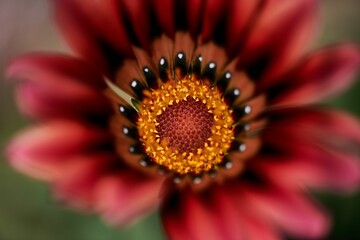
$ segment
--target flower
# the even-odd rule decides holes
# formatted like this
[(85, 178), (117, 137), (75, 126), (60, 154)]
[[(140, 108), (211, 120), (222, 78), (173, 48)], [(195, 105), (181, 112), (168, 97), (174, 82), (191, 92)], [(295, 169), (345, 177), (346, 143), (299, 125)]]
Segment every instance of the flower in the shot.
[(359, 161), (356, 152), (360, 143), (360, 122), (344, 112), (320, 107), (317, 102), (343, 90), (350, 85), (360, 63), (360, 51), (354, 44), (335, 45), (309, 54), (309, 45), (316, 30), (318, 2), (311, 0), (260, 0), (254, 1), (186, 0), (148, 0), (53, 0), (55, 14), (62, 32), (74, 52), (72, 56), (59, 53), (38, 53), (20, 57), (10, 64), (8, 71), (10, 77), (23, 80), (17, 85), (17, 97), (20, 109), (37, 121), (36, 125), (19, 133), (9, 145), (8, 156), (11, 164), (21, 172), (50, 183), (57, 198), (77, 209), (99, 213), (109, 224), (120, 225), (128, 224), (159, 206), (166, 233), (172, 239), (279, 239), (287, 234), (304, 238), (324, 237), (329, 227), (329, 217), (310, 197), (306, 190), (316, 188), (349, 191), (356, 189), (360, 181)]

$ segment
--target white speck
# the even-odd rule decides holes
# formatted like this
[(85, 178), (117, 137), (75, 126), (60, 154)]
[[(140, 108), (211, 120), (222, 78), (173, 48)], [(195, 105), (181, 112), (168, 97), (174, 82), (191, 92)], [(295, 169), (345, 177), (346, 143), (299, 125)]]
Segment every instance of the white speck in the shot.
[(251, 130), (250, 129), (250, 125), (249, 124), (245, 124), (244, 126), (244, 130), (247, 131)]
[(245, 106), (244, 110), (245, 114), (250, 114), (252, 109), (251, 106), (247, 105), (248, 106)]
[(196, 177), (193, 179), (193, 183), (196, 184), (200, 184), (202, 181), (201, 177)]
[(211, 68), (212, 69), (216, 67), (216, 64), (212, 62), (210, 63), (209, 64), (209, 68)]
[(149, 68), (147, 66), (145, 69), (144, 67), (144, 72), (148, 73), (149, 72)]
[(178, 55), (177, 55), (179, 59), (182, 59), (184, 55), (183, 53), (178, 53)]
[(132, 80), (131, 85), (134, 89), (137, 85), (138, 84), (137, 81), (133, 81)]
[(246, 149), (246, 145), (245, 144), (241, 144), (239, 147), (239, 151), (242, 152), (244, 152)]
[(123, 128), (123, 132), (125, 135), (129, 134), (129, 129), (126, 127)]
[(160, 60), (160, 65), (164, 65), (165, 64), (165, 60), (166, 59), (162, 58)]
[(198, 59), (201, 63), (203, 59), (202, 56), (199, 56)]
[(146, 160), (142, 160), (138, 163), (143, 167), (147, 167), (147, 163)]
[(122, 106), (119, 107), (120, 112), (123, 112), (121, 113), (125, 112), (125, 108)]
[(227, 161), (229, 162), (226, 162), (225, 167), (227, 169), (231, 169), (233, 167), (233, 163), (231, 161)]
[(228, 80), (229, 79), (231, 78), (231, 73), (227, 72), (225, 76)]
[(179, 177), (175, 177), (173, 180), (175, 184), (179, 184), (181, 182), (181, 178)]
[(240, 94), (240, 90), (238, 89), (234, 89), (233, 95), (234, 93), (235, 96), (239, 96)]

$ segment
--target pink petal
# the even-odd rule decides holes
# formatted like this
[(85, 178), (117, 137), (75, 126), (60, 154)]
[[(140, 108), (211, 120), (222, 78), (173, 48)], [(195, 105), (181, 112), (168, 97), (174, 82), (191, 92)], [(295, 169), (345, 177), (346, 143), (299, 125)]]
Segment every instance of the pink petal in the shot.
[(349, 192), (349, 191), (357, 189), (360, 184), (360, 165), (357, 158), (354, 156), (327, 151), (312, 152), (314, 153), (300, 153), (296, 156), (269, 158), (262, 159), (262, 162), (258, 163), (255, 168), (257, 172), (262, 172), (263, 176), (267, 176), (269, 180), (277, 185), (295, 189), (301, 186), (320, 188), (329, 188), (344, 192), (345, 191)]
[(22, 111), (33, 117), (42, 118), (65, 116), (84, 117), (97, 114), (105, 115), (110, 110), (107, 101), (101, 91), (105, 87), (104, 82), (100, 74), (92, 69), (85, 61), (69, 56), (58, 54), (30, 54), (14, 60), (9, 66), (7, 70), (9, 77), (22, 80), (21, 84), (18, 85), (17, 92), (18, 102)]
[[(197, 240), (206, 239), (213, 240), (227, 238), (220, 226), (221, 224), (212, 210), (210, 202), (193, 192), (189, 191), (182, 191), (180, 194), (172, 196), (172, 198), (168, 200), (162, 211), (162, 216), (164, 224), (165, 230), (170, 239), (175, 240), (188, 239)], [(182, 232), (178, 230), (182, 228)]]
[(274, 104), (283, 105), (297, 105), (313, 103), (335, 94), (337, 94), (347, 88), (353, 83), (355, 74), (358, 72), (360, 64), (360, 51), (358, 47), (350, 44), (343, 45), (327, 48), (314, 53), (306, 58), (295, 70), (291, 75), (286, 78), (282, 85), (284, 85), (284, 89), (274, 100)]
[(321, 238), (328, 232), (329, 226), (329, 219), (323, 211), (319, 207), (308, 201), (304, 195), (297, 193), (279, 189), (256, 189), (253, 187), (246, 187), (242, 186), (244, 195), (243, 195), (238, 199), (243, 199), (244, 203), (250, 208), (257, 211), (257, 213), (267, 219), (271, 222), (292, 235), (305, 238)]
[(317, 16), (317, 1), (311, 0), (301, 0), (295, 1), (277, 0), (264, 1), (262, 10), (258, 13), (258, 17), (241, 53), (240, 65), (248, 66), (249, 72), (253, 78), (262, 80), (259, 83), (259, 88), (265, 88), (280, 76), (302, 56), (306, 50), (313, 37), (316, 27), (318, 21)]
[(130, 56), (131, 52), (130, 43), (127, 36), (124, 25), (121, 20), (119, 14), (119, 5), (118, 1), (112, 0), (99, 1), (95, 0), (56, 0), (54, 2), (55, 14), (61, 30), (72, 48), (83, 57), (93, 63), (97, 67), (103, 68), (107, 67), (109, 54), (121, 56), (125, 55)]
[(102, 75), (96, 71), (85, 61), (81, 59), (67, 55), (56, 53), (36, 53), (22, 56), (13, 60), (9, 65), (7, 69), (7, 73), (8, 77), (14, 79), (31, 80), (36, 81), (38, 80), (49, 81), (54, 78), (62, 78), (71, 79), (72, 81), (81, 83), (98, 89), (106, 87), (105, 86)]
[(102, 117), (105, 116), (109, 113), (110, 107), (104, 96), (99, 92), (84, 85), (65, 80), (56, 82), (58, 79), (54, 78), (53, 81), (50, 81), (44, 84), (40, 83), (40, 84), (28, 82), (23, 83), (18, 85), (16, 89), (17, 102), (20, 109), (29, 116), (36, 118), (44, 119), (62, 117), (73, 117), (86, 119), (90, 116), (98, 116)]
[(54, 194), (57, 200), (79, 210), (88, 211), (93, 211), (95, 208), (96, 192), (96, 188), (99, 182), (109, 170), (112, 162), (116, 161), (116, 157), (112, 154), (106, 153), (92, 153), (88, 154), (81, 154), (77, 156), (71, 156), (67, 162), (61, 166), (61, 172), (53, 176), (52, 182)]
[[(258, 171), (262, 172), (275, 182), (288, 186), (295, 187), (299, 184), (315, 187), (319, 187), (334, 188), (341, 191), (350, 191), (356, 189), (360, 184), (360, 166), (359, 159), (356, 152), (359, 148), (360, 144), (360, 122), (356, 119), (346, 114), (340, 112), (311, 109), (304, 109), (299, 108), (290, 110), (284, 110), (281, 114), (287, 113), (288, 117), (278, 121), (272, 122), (264, 133), (264, 142), (279, 151), (283, 152), (283, 156), (275, 159), (269, 159), (263, 160), (258, 163), (254, 162), (259, 167)], [(282, 174), (276, 176), (281, 170)]]
[(279, 239), (278, 234), (275, 229), (270, 223), (266, 221), (260, 216), (256, 214), (245, 204), (244, 200), (239, 200), (234, 196), (234, 192), (240, 190), (231, 186), (222, 187), (217, 188), (213, 196), (216, 202), (218, 218), (222, 220), (224, 227), (229, 234), (229, 239), (236, 237), (236, 239), (251, 239), (274, 240)]
[(61, 172), (61, 167), (64, 163), (68, 162), (70, 157), (81, 153), (90, 149), (94, 149), (104, 145), (109, 139), (108, 133), (96, 128), (87, 126), (80, 123), (59, 120), (51, 122), (28, 129), (21, 132), (12, 140), (7, 149), (7, 154), (11, 164), (18, 170), (30, 176), (41, 179), (48, 180), (52, 179), (55, 175)]
[(96, 210), (101, 214), (105, 221), (113, 225), (119, 226), (120, 225), (128, 225), (132, 223), (143, 215), (152, 211), (160, 204), (160, 192), (163, 182), (163, 178), (150, 178), (134, 173), (130, 168), (125, 171), (121, 171), (102, 179), (97, 186), (96, 191)]
[(165, 206), (162, 210), (162, 215), (165, 229), (171, 239), (207, 239), (211, 240), (230, 239), (276, 239), (277, 234), (272, 227), (257, 216), (249, 214), (248, 208), (242, 205), (244, 201), (238, 201), (233, 196), (237, 189), (232, 189), (222, 186), (213, 186), (210, 192), (203, 192), (199, 193), (191, 192), (186, 190), (172, 196), (167, 202)]

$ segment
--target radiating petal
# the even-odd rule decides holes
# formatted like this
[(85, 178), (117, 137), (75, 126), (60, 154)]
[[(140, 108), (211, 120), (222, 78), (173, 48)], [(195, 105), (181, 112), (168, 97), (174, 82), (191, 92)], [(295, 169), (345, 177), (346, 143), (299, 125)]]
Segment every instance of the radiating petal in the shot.
[(246, 1), (242, 0), (232, 0), (229, 9), (229, 14), (226, 32), (227, 42), (225, 46), (229, 54), (233, 54), (240, 50), (241, 46), (244, 42), (246, 35), (246, 31), (248, 31), (250, 26), (251, 26), (252, 22), (256, 17), (260, 10), (263, 1), (259, 0)]
[(143, 215), (152, 211), (160, 204), (160, 192), (163, 182), (163, 178), (152, 178), (143, 176), (128, 169), (127, 171), (120, 171), (102, 179), (97, 186), (96, 195), (96, 210), (101, 214), (105, 221), (113, 225), (128, 225), (132, 223)]
[(360, 50), (357, 46), (350, 44), (345, 44), (320, 50), (310, 55), (286, 78), (285, 78), (280, 86), (275, 86), (275, 91), (273, 103), (279, 105), (299, 105), (312, 103), (323, 99), (332, 95), (337, 94), (347, 88), (353, 83), (355, 74), (358, 72), (360, 65)]
[(240, 63), (241, 66), (247, 66), (248, 71), (253, 79), (261, 80), (258, 84), (258, 88), (263, 89), (274, 82), (278, 77), (285, 73), (306, 51), (309, 44), (313, 38), (317, 23), (317, 1), (311, 0), (300, 0), (296, 1), (278, 0), (269, 0), (263, 2), (263, 7), (256, 20), (244, 47), (239, 56), (241, 56)]
[[(121, 56), (131, 56), (131, 52), (130, 43), (122, 21), (119, 15), (120, 7), (118, 1), (112, 0), (101, 1), (93, 0), (88, 1), (82, 0), (54, 0), (55, 14), (62, 32), (72, 48), (96, 67), (107, 70), (111, 68), (121, 60)], [(114, 61), (109, 63), (109, 60)]]
[(10, 162), (14, 167), (20, 171), (33, 177), (48, 180), (52, 179), (55, 175), (61, 172), (61, 165), (68, 161), (70, 156), (73, 156), (91, 149), (101, 148), (108, 141), (109, 137), (108, 133), (94, 127), (87, 126), (84, 124), (71, 121), (64, 121), (58, 120), (34, 127), (21, 132), (12, 140), (7, 149), (7, 155)]
[(21, 111), (22, 111), (29, 116), (40, 119), (45, 119), (63, 117), (72, 117), (86, 120), (87, 118), (96, 116), (104, 118), (109, 112), (110, 108), (107, 101), (102, 94), (95, 90), (80, 84), (68, 81), (61, 81), (57, 82), (53, 81), (53, 83), (40, 84), (28, 82), (22, 83), (17, 86), (16, 91), (17, 103)]
[(281, 189), (272, 188), (264, 189), (266, 188), (257, 189), (254, 187), (243, 187), (242, 188), (243, 195), (241, 195), (241, 199), (245, 199), (244, 203), (247, 203), (248, 208), (255, 210), (265, 218), (266, 218), (271, 222), (292, 235), (305, 238), (321, 238), (327, 233), (329, 226), (329, 219), (319, 206), (315, 206), (315, 204), (310, 202), (304, 194), (289, 191)]
[[(223, 230), (219, 220), (212, 210), (210, 201), (208, 201), (195, 193), (190, 191), (183, 191), (179, 194), (173, 195), (165, 204), (162, 210), (162, 216), (165, 229), (170, 239), (175, 240), (185, 239), (202, 240), (200, 239), (218, 240), (223, 239), (226, 235)], [(182, 228), (182, 232), (178, 230)]]
[(16, 79), (38, 81), (50, 81), (54, 78), (64, 78), (90, 86), (98, 89), (105, 87), (101, 73), (98, 72), (94, 69), (84, 60), (71, 56), (58, 53), (34, 53), (32, 54), (24, 55), (11, 61), (7, 69), (7, 74), (9, 78)]
[(82, 154), (68, 157), (68, 160), (59, 167), (60, 171), (53, 175), (51, 181), (53, 188), (52, 189), (56, 199), (61, 202), (78, 210), (87, 211), (95, 211), (95, 204), (96, 197), (95, 193), (96, 187), (99, 182), (109, 170), (112, 162), (116, 161), (116, 155), (109, 153), (100, 153)]

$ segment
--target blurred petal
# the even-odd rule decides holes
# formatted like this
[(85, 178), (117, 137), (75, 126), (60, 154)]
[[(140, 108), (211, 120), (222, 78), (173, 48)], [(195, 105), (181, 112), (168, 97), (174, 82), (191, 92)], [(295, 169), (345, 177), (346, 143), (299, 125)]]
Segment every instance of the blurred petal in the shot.
[[(228, 236), (223, 230), (222, 225), (210, 206), (210, 202), (193, 192), (189, 191), (182, 191), (179, 195), (177, 194), (168, 200), (162, 210), (162, 216), (165, 229), (170, 239), (175, 240), (188, 239), (197, 240), (206, 239), (217, 240), (224, 239), (224, 236)], [(182, 232), (178, 230), (182, 228)]]
[(90, 154), (84, 154), (76, 156), (72, 156), (58, 169), (62, 172), (54, 175), (52, 181), (54, 194), (56, 199), (67, 205), (80, 210), (93, 211), (95, 206), (95, 188), (100, 180), (104, 177), (104, 173), (109, 170), (109, 164), (117, 159), (113, 154), (105, 153), (92, 153)]
[(353, 83), (355, 75), (358, 71), (360, 66), (360, 51), (358, 47), (350, 44), (346, 44), (320, 50), (307, 57), (280, 86), (281, 92), (276, 95), (274, 100), (274, 104), (283, 105), (297, 105), (313, 103), (335, 94), (339, 93), (348, 87)]
[(307, 200), (308, 197), (302, 194), (289, 191), (285, 191), (280, 189), (257, 189), (249, 187), (243, 187), (243, 194), (241, 199), (245, 198), (245, 203), (249, 203), (248, 207), (255, 210), (260, 214), (265, 217), (271, 222), (279, 226), (284, 230), (294, 236), (306, 238), (321, 238), (327, 233), (329, 226), (329, 219), (319, 206), (315, 206), (314, 204)]
[(97, 186), (96, 196), (97, 196), (96, 208), (100, 213), (104, 219), (104, 220), (113, 225), (129, 225), (143, 215), (153, 211), (160, 204), (160, 190), (163, 183), (163, 178), (152, 178), (146, 177), (131, 171), (122, 171), (103, 178)]
[[(16, 89), (17, 102), (20, 109), (29, 116), (36, 118), (45, 119), (61, 117), (73, 117), (85, 119), (91, 116), (96, 116), (103, 117), (107, 115), (110, 109), (106, 100), (102, 94), (86, 86), (68, 81), (61, 81), (57, 82), (53, 81), (53, 83), (40, 84), (27, 82), (18, 85)], [(55, 78), (52, 80), (60, 80)]]
[(9, 65), (7, 69), (7, 74), (9, 78), (16, 79), (38, 81), (50, 81), (54, 78), (68, 79), (86, 85), (96, 88), (104, 88), (105, 85), (101, 74), (95, 70), (84, 60), (71, 56), (58, 53), (34, 53), (32, 54), (24, 55), (13, 60)]
[(93, 127), (85, 126), (83, 124), (70, 121), (62, 121), (58, 120), (24, 130), (17, 135), (7, 148), (7, 154), (11, 164), (18, 170), (33, 177), (48, 180), (52, 179), (56, 174), (61, 172), (61, 165), (68, 161), (70, 156), (73, 156), (90, 149), (94, 149), (103, 145), (108, 141), (109, 137), (108, 133)]
[(301, 0), (295, 1), (277, 0), (264, 1), (263, 8), (254, 24), (254, 26), (250, 33), (249, 37), (242, 52), (239, 56), (241, 56), (240, 65), (247, 65), (249, 74), (252, 78), (257, 80), (261, 80), (258, 87), (262, 89), (267, 86), (280, 76), (302, 56), (313, 38), (317, 23), (317, 1), (311, 0)]
[[(92, 63), (96, 67), (102, 69), (108, 69), (109, 63), (112, 68), (120, 60), (121, 56), (131, 56), (131, 50), (129, 41), (124, 27), (119, 15), (119, 3), (114, 0), (99, 1), (93, 0), (54, 0), (55, 10), (55, 14), (61, 30), (72, 48), (83, 57)], [(109, 62), (109, 60), (115, 61), (117, 62)]]
[[(304, 185), (312, 187), (322, 187), (335, 189), (339, 191), (350, 191), (360, 187), (360, 165), (358, 151), (360, 144), (360, 126), (359, 121), (350, 116), (340, 112), (298, 109), (287, 110), (288, 119), (284, 119), (273, 122), (270, 126), (264, 133), (264, 142), (284, 155), (274, 157), (269, 156), (254, 162), (255, 169), (279, 184), (295, 188), (299, 185)], [(274, 138), (275, 135), (282, 137)]]

